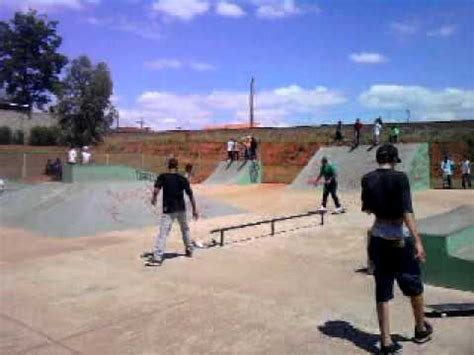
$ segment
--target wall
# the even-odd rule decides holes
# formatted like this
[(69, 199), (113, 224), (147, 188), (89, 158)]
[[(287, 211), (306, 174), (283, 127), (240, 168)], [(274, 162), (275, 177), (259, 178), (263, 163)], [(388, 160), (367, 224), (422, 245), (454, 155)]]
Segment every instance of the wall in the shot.
[(49, 127), (56, 125), (57, 121), (48, 113), (32, 113), (31, 116), (25, 113), (13, 110), (8, 110), (0, 109), (0, 126), (8, 126), (12, 131), (19, 130), (24, 130), (26, 142), (29, 138), (29, 133), (32, 127), (38, 126)]

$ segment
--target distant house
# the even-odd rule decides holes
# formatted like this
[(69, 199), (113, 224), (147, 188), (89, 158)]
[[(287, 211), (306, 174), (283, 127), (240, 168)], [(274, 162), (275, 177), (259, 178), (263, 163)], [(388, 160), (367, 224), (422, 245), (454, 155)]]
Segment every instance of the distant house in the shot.
[(115, 133), (149, 133), (152, 131), (150, 127), (142, 127), (144, 128), (136, 127), (120, 127), (113, 129), (114, 134)]

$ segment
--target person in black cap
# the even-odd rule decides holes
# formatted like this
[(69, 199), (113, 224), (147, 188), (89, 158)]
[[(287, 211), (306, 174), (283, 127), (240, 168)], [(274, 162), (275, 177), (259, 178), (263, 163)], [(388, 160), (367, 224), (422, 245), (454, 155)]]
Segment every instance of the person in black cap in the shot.
[(166, 240), (171, 230), (172, 224), (176, 218), (179, 223), (185, 248), (185, 253), (187, 257), (192, 257), (193, 251), (193, 246), (188, 225), (184, 198), (183, 193), (185, 192), (189, 197), (192, 207), (193, 219), (198, 220), (198, 213), (193, 193), (188, 180), (183, 176), (178, 173), (178, 162), (176, 158), (169, 158), (168, 165), (169, 172), (159, 175), (156, 180), (151, 201), (152, 206), (156, 206), (157, 202), (157, 197), (161, 189), (163, 189), (163, 213), (161, 219), (160, 231), (156, 238), (153, 256), (147, 263), (148, 266), (160, 266), (164, 259), (164, 255)]
[(413, 211), (409, 181), (406, 174), (395, 170), (396, 164), (400, 162), (397, 148), (390, 144), (385, 144), (377, 149), (376, 156), (379, 168), (363, 176), (361, 183), (362, 187), (362, 211), (375, 215), (375, 221), (371, 229), (371, 235), (369, 245), (369, 257), (374, 265), (375, 291), (377, 313), (381, 335), (381, 353), (386, 354), (395, 353), (401, 349), (401, 345), (392, 341), (390, 334), (389, 315), (389, 302), (393, 297), (393, 286), (395, 278), (403, 294), (411, 298), (412, 309), (415, 321), (414, 342), (419, 343), (430, 341), (433, 330), (431, 325), (425, 321), (424, 314), (423, 285), (421, 277), (420, 262), (425, 262), (425, 253), (422, 241), (417, 231)]

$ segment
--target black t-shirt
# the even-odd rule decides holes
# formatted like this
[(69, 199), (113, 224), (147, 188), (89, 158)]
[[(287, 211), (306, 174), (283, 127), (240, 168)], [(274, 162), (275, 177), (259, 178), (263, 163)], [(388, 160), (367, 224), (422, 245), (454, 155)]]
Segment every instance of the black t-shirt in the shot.
[(405, 173), (391, 169), (377, 169), (363, 176), (361, 183), (362, 185), (362, 211), (374, 213), (379, 218), (391, 220), (402, 218), (405, 213), (412, 213), (413, 211), (410, 188), (408, 177)]
[(157, 188), (163, 189), (163, 213), (169, 213), (180, 212), (185, 211), (185, 205), (183, 191), (191, 198), (193, 194), (188, 180), (180, 174), (176, 173), (166, 173), (160, 174), (157, 178), (154, 186)]

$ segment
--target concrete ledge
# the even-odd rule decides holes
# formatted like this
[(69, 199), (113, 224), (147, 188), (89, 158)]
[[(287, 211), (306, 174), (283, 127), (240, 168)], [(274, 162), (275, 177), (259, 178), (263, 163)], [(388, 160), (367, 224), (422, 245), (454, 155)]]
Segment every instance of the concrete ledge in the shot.
[(474, 254), (474, 222), (472, 216), (474, 216), (474, 207), (470, 206), (461, 206), (461, 207), (444, 214), (433, 216), (420, 221), (419, 226), (419, 230), (423, 240), (427, 256), (427, 260), (423, 267), (424, 277), (426, 282), (433, 285), (446, 287), (469, 291), (474, 291)]

